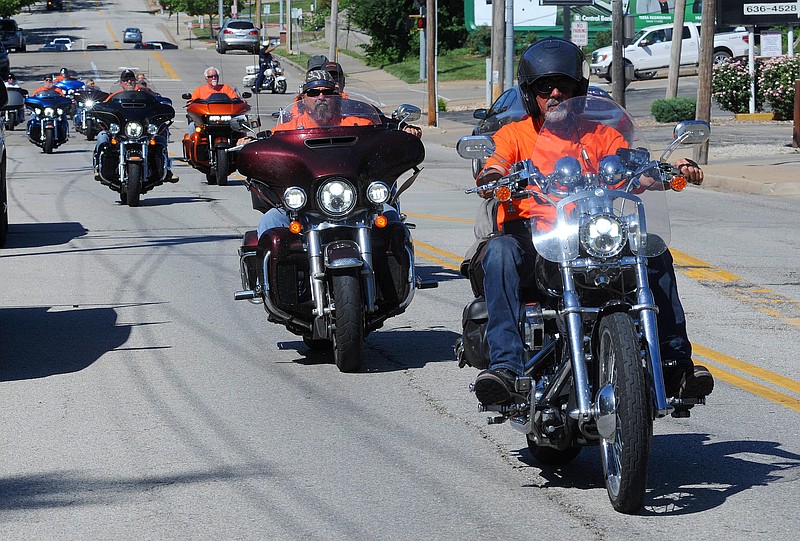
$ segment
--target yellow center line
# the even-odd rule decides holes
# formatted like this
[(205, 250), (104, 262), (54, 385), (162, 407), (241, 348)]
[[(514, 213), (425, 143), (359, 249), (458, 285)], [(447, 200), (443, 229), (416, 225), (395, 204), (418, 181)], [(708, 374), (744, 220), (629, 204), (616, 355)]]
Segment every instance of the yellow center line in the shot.
[(108, 20), (106, 20), (105, 23), (107, 30), (111, 36), (112, 40), (115, 44), (115, 48), (120, 49), (121, 47), (116, 35), (111, 26)]
[(457, 255), (438, 248), (434, 246), (424, 242), (415, 239), (414, 242), (415, 247), (420, 248), (430, 253), (456, 261), (459, 265), (463, 261), (463, 257)]
[(161, 66), (167, 75), (171, 80), (181, 80), (177, 73), (161, 54), (155, 51), (152, 51), (152, 55), (154, 56)]
[(721, 368), (712, 366), (708, 368), (716, 378), (743, 389), (751, 393), (782, 405), (794, 410), (800, 412), (800, 400), (774, 390), (736, 375)]
[(695, 344), (691, 344), (694, 352), (703, 357), (753, 376), (796, 393), (800, 394), (800, 382), (791, 379), (751, 364)]

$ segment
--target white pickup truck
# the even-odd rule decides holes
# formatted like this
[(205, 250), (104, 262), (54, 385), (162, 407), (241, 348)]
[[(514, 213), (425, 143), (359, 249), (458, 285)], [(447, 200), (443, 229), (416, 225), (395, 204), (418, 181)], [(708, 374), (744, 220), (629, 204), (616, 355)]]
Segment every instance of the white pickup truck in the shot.
[[(644, 79), (653, 77), (658, 69), (669, 68), (672, 44), (673, 30), (672, 23), (642, 28), (635, 34), (630, 43), (624, 49), (625, 64), (631, 64), (636, 78)], [(714, 64), (726, 62), (734, 57), (748, 56), (748, 33), (743, 29), (737, 29), (726, 32), (718, 32), (714, 37)], [(680, 66), (697, 65), (699, 57), (699, 25), (695, 23), (684, 23)], [(591, 73), (611, 81), (612, 47), (604, 47), (593, 52), (591, 58)]]

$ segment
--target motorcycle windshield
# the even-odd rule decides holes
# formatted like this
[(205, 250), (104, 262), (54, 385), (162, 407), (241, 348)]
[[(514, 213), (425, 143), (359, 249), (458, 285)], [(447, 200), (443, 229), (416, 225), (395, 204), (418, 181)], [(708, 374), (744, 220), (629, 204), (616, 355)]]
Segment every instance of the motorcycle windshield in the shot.
[(525, 200), (520, 202), (522, 215), (529, 218), (533, 240), (538, 253), (550, 261), (565, 262), (582, 257), (593, 257), (608, 261), (619, 256), (630, 254), (652, 257), (665, 251), (670, 241), (670, 229), (664, 184), (658, 162), (651, 159), (647, 144), (631, 116), (614, 101), (599, 96), (585, 96), (566, 100), (549, 110), (534, 145), (530, 161), (514, 165), (517, 170), (524, 168), (533, 173)]
[(280, 111), (274, 131), (329, 128), (348, 126), (362, 126), (381, 125), (381, 120), (378, 109), (371, 104), (337, 95), (321, 95), (304, 97), (294, 102), (288, 107)]

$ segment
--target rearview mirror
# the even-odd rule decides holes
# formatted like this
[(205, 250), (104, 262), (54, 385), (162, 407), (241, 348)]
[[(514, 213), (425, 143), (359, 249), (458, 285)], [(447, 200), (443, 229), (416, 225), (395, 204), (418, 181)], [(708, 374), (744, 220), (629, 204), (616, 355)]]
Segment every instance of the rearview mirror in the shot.
[(465, 136), (459, 139), (456, 149), (458, 153), (462, 158), (471, 159), (480, 159), (490, 157), (495, 152), (495, 144), (491, 136), (481, 135), (475, 136)]
[(185, 93), (181, 95), (182, 99), (187, 100), (191, 99), (191, 93)]
[(418, 120), (421, 116), (421, 111), (418, 107), (408, 104), (401, 104), (397, 109), (393, 111), (392, 118), (396, 120), (407, 121), (405, 122)]
[(680, 122), (676, 125), (673, 131), (673, 135), (674, 139), (682, 144), (692, 145), (705, 142), (710, 137), (711, 127), (709, 123), (701, 120), (689, 120)]

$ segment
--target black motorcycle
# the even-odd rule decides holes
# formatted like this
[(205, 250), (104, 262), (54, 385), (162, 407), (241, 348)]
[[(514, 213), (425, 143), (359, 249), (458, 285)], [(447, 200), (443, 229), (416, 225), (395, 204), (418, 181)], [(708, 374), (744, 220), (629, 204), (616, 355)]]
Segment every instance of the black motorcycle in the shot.
[(50, 154), (56, 148), (67, 141), (69, 137), (69, 129), (67, 116), (73, 101), (54, 90), (46, 90), (25, 98), (25, 105), (31, 112), (27, 133), (30, 141), (34, 144), (41, 147), (44, 153)]
[(114, 95), (110, 100), (94, 105), (92, 114), (106, 132), (102, 136), (98, 135), (98, 144), (95, 151), (94, 164), (98, 173), (97, 180), (120, 193), (120, 201), (132, 207), (139, 206), (141, 195), (172, 178), (167, 148), (168, 138), (167, 130), (175, 115), (174, 108), (158, 95), (140, 91), (125, 91)]
[(24, 111), (25, 98), (28, 94), (28, 91), (21, 88), (7, 87), (8, 101), (2, 111), (3, 115), (3, 120), (6, 130), (13, 131), (17, 125), (25, 121), (25, 109)]
[(93, 114), (93, 110), (94, 106), (102, 102), (107, 98), (109, 94), (100, 90), (95, 88), (85, 87), (85, 88), (75, 91), (73, 97), (76, 104), (76, 110), (73, 118), (75, 131), (85, 135), (88, 141), (92, 141), (101, 130)]

